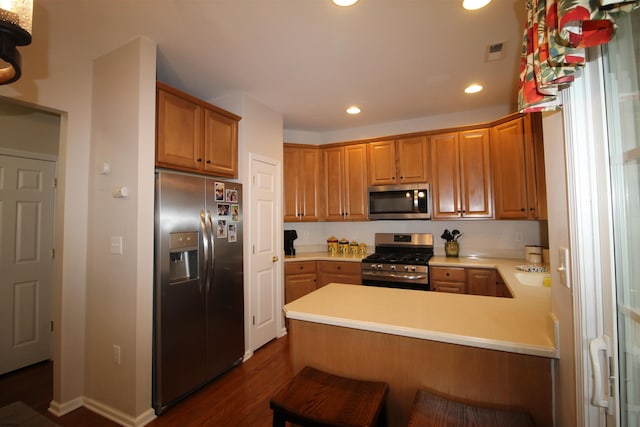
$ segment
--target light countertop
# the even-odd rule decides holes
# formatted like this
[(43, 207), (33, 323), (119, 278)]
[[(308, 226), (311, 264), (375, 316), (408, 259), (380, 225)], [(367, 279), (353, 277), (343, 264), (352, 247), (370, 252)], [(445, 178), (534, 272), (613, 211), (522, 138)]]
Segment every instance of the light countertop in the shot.
[[(495, 350), (553, 358), (559, 358), (557, 343), (557, 321), (551, 313), (550, 287), (523, 285), (516, 276), (516, 266), (527, 263), (522, 260), (487, 258), (482, 259), (434, 257), (430, 260), (430, 266), (453, 266), (497, 269), (514, 298), (507, 298), (398, 289), (332, 283), (288, 304), (284, 308), (287, 318), (456, 344)], [(295, 256), (295, 261), (319, 259), (361, 261), (354, 257), (328, 256), (324, 252), (320, 258), (305, 254), (308, 258), (301, 259), (300, 255)]]

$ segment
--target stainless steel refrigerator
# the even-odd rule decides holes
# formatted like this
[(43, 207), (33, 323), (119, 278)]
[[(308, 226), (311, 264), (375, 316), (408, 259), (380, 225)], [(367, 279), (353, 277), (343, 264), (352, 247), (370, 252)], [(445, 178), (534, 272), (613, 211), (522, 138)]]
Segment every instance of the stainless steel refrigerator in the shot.
[(153, 407), (158, 415), (173, 404), (242, 361), (244, 350), (242, 211), (242, 185), (206, 177), (157, 170), (156, 178), (154, 322)]

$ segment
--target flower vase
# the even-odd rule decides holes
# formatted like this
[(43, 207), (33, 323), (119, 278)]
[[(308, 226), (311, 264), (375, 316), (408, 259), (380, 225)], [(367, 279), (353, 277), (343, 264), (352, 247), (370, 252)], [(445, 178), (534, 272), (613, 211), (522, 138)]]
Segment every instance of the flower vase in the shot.
[(459, 253), (459, 243), (456, 241), (449, 241), (445, 242), (445, 253), (447, 257), (458, 257)]

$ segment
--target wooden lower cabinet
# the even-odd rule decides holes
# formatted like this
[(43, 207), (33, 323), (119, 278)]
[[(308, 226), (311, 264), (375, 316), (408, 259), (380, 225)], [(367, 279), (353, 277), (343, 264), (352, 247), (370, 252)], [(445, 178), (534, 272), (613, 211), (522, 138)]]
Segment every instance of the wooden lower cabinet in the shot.
[(297, 261), (285, 263), (285, 304), (295, 300), (329, 283), (361, 284), (361, 264), (358, 262), (342, 261)]
[(432, 290), (440, 292), (459, 293), (463, 294), (467, 293), (466, 278), (466, 273), (464, 268), (452, 267), (430, 267), (430, 286)]
[(491, 296), (497, 296), (496, 281), (497, 271), (493, 269), (466, 269), (468, 290), (468, 294)]
[(330, 283), (358, 284), (362, 284), (361, 273), (361, 263), (357, 262), (343, 261), (318, 261), (318, 268), (319, 272), (318, 283), (318, 288)]
[(430, 286), (433, 291), (477, 295), (501, 297), (512, 297), (507, 286), (497, 270), (489, 268), (438, 267), (433, 265), (430, 269)]
[(295, 300), (313, 291), (317, 288), (317, 261), (302, 261), (300, 262), (291, 262), (285, 263), (285, 304)]

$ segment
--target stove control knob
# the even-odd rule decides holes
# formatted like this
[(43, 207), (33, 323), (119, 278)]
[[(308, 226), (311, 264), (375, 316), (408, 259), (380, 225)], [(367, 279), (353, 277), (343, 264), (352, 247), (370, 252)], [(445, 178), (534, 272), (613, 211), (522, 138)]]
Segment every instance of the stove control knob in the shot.
[(383, 269), (383, 266), (380, 264), (378, 264), (377, 267), (379, 269)]
[(416, 266), (412, 266), (411, 269), (412, 272), (415, 272), (416, 270)]
[(396, 265), (391, 265), (390, 268), (392, 270), (396, 270)]
[(409, 270), (409, 266), (405, 265), (404, 268), (405, 271), (408, 271)]

